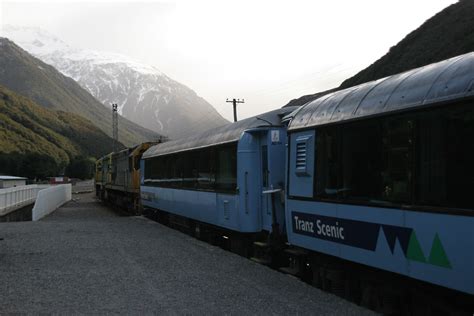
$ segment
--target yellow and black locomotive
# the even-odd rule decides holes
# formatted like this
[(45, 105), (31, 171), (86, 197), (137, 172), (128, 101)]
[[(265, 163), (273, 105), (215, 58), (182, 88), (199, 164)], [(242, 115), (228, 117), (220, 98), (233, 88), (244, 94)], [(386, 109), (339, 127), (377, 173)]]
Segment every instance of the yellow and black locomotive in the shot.
[(141, 209), (140, 198), (140, 161), (142, 154), (157, 142), (146, 142), (131, 148), (128, 148), (118, 152), (113, 152), (101, 158), (96, 161), (95, 180), (95, 186), (96, 196), (102, 200), (116, 205), (122, 207), (128, 214), (139, 214)]

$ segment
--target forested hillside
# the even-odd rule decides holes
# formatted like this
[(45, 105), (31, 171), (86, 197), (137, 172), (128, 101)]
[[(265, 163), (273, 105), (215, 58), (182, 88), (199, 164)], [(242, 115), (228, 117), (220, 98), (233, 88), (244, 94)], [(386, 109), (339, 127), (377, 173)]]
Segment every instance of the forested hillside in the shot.
[(26, 176), (30, 178), (52, 176), (62, 173), (67, 166), (75, 160), (101, 156), (112, 150), (112, 139), (86, 119), (74, 114), (46, 109), (38, 105), (32, 101), (0, 86), (0, 174), (6, 174)]

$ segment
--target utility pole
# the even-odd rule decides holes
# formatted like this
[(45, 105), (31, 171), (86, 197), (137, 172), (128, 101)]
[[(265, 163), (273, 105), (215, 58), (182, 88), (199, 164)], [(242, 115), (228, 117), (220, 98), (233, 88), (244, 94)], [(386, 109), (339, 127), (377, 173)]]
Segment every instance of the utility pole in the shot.
[(240, 100), (241, 99), (235, 99), (235, 98), (231, 100), (227, 99), (226, 100), (227, 103), (233, 103), (233, 107), (234, 121), (235, 123), (237, 120), (237, 103), (244, 103), (244, 99)]
[(113, 152), (117, 152), (118, 148), (118, 106), (115, 102), (113, 105), (112, 103), (112, 116), (113, 142)]

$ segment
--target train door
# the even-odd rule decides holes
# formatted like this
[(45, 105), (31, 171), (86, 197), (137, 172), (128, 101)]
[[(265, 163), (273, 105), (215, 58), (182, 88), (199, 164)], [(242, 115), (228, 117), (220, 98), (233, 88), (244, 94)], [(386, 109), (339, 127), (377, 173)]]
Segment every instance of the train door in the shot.
[(278, 128), (266, 130), (266, 133), (262, 133), (260, 140), (261, 184), (261, 212), (263, 229), (271, 232), (275, 226), (281, 233), (284, 229), (284, 207), (282, 198), (283, 194), (285, 174), (284, 175), (285, 165), (285, 144), (286, 134), (284, 129)]
[(260, 173), (260, 155), (259, 151), (260, 137), (260, 130), (253, 130), (251, 131), (246, 131), (242, 136), (238, 144), (237, 162), (239, 205), (239, 223), (242, 231), (251, 232), (258, 232), (262, 230), (261, 217), (261, 213), (260, 194), (261, 190)]
[(216, 197), (217, 201), (218, 219), (219, 225), (232, 229), (239, 229), (239, 217), (236, 211), (238, 198), (237, 191), (237, 161), (238, 157), (237, 148), (237, 144), (231, 144), (227, 145), (223, 145), (216, 148), (216, 159), (215, 164), (216, 170), (215, 187), (217, 191)]
[(272, 189), (269, 181), (270, 175), (268, 163), (268, 153), (267, 132), (261, 138), (260, 151), (261, 155), (260, 159), (261, 165), (261, 187), (262, 185), (261, 194), (261, 207), (262, 225), (265, 230), (271, 231), (272, 217), (272, 213), (271, 194), (266, 192)]

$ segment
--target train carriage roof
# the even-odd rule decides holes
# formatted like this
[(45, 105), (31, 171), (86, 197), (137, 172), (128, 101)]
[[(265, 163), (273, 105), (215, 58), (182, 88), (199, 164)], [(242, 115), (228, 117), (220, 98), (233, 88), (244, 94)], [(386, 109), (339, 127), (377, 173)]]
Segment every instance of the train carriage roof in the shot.
[(196, 135), (191, 137), (166, 142), (158, 144), (152, 147), (145, 152), (142, 157), (145, 159), (149, 158), (178, 152), (186, 150), (191, 150), (238, 141), (244, 131), (255, 128), (261, 127), (280, 126), (282, 122), (282, 117), (294, 111), (297, 107), (287, 107), (268, 112), (232, 123), (227, 124)]
[(292, 113), (292, 119), (289, 126), (289, 130), (298, 130), (343, 121), (356, 119), (418, 107), (426, 107), (455, 100), (474, 96), (474, 52), (466, 54), (371, 82), (328, 94), (304, 105), (301, 109)]

